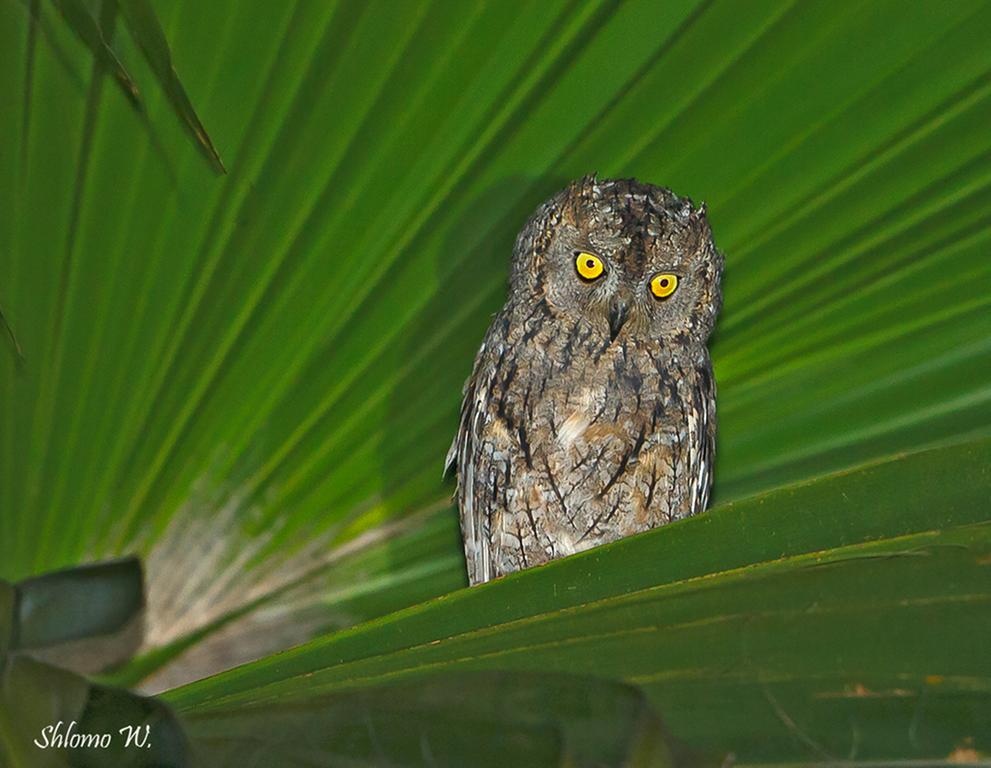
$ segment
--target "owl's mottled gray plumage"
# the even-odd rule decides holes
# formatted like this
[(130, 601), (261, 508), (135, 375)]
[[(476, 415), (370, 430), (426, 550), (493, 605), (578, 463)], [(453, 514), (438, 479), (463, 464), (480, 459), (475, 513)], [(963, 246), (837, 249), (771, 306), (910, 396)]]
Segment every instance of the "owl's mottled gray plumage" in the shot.
[[(588, 177), (573, 183), (539, 208), (516, 240), (508, 299), (488, 330), (465, 388), (459, 429), (446, 461), (458, 468), (458, 497), (470, 582), (475, 584), (701, 512), (706, 508), (712, 478), (716, 425), (715, 383), (706, 343), (719, 312), (722, 257), (714, 245), (704, 209), (668, 190), (630, 180), (601, 181)], [(591, 282), (576, 272), (576, 254), (592, 252), (606, 264), (603, 275)], [(648, 283), (658, 272), (677, 275), (678, 289), (665, 300), (654, 298)]]

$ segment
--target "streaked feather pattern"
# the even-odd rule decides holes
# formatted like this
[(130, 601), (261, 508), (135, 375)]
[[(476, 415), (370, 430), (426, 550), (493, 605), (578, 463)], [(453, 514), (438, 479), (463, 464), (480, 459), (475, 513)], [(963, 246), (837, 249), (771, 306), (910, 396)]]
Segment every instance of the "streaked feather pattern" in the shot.
[[(586, 177), (541, 206), (517, 239), (509, 300), (491, 323), (465, 387), (459, 427), (445, 464), (458, 467), (458, 498), (470, 582), (475, 584), (701, 512), (708, 502), (715, 452), (715, 384), (706, 344), (718, 311), (722, 257), (714, 247), (704, 211), (668, 191), (631, 181), (601, 182)], [(610, 266), (600, 285), (581, 285), (573, 270), (573, 254), (594, 251)], [(643, 289), (659, 267), (681, 273), (677, 300), (660, 304)]]

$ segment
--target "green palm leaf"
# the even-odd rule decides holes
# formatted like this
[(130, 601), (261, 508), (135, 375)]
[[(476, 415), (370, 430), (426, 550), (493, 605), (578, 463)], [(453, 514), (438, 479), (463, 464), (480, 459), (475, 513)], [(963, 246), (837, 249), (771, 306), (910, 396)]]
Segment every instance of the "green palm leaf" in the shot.
[[(987, 667), (970, 639), (985, 631), (988, 437), (991, 433), (991, 57), (991, 3), (669, 2), (257, 2), (123, 2), (117, 26), (105, 4), (0, 2), (0, 100), (0, 302), (9, 342), (0, 353), (0, 577), (14, 581), (67, 565), (134, 552), (147, 564), (149, 630), (141, 653), (115, 679), (158, 691), (311, 639), (312, 644), (169, 695), (189, 718), (214, 707), (293, 698), (436, 667), (586, 671), (610, 653), (603, 675), (641, 684), (677, 737), (755, 762), (835, 758), (918, 759), (988, 750)], [(439, 468), (455, 426), (461, 386), (490, 315), (501, 303), (512, 240), (531, 209), (569, 179), (591, 172), (661, 183), (707, 203), (718, 243), (726, 253), (725, 306), (712, 348), (719, 387), (720, 437), (712, 514), (494, 585), (466, 593), (449, 485)], [(107, 73), (140, 88), (140, 110), (128, 88), (101, 87)]]
[[(991, 629), (991, 535), (985, 503), (991, 489), (991, 442), (985, 441), (915, 454), (727, 505), (707, 514), (525, 573), (423, 604), (165, 695), (186, 716), (279, 703), (441, 672), (479, 670), (553, 671), (586, 670), (641, 686), (677, 735), (713, 752), (733, 752), (744, 763), (799, 762), (805, 759), (895, 760), (947, 755), (963, 742), (988, 750), (990, 670), (984, 640)], [(880, 488), (888, 489), (888, 498), (874, 499)], [(950, 479), (947, 465), (961, 472)]]

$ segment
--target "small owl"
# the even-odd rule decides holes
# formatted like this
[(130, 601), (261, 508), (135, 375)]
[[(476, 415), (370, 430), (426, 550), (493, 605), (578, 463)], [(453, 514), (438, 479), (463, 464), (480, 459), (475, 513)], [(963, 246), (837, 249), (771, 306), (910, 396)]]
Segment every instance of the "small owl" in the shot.
[(469, 576), (472, 585), (699, 513), (706, 508), (712, 479), (716, 429), (715, 384), (707, 344), (721, 304), (720, 282), (723, 260), (714, 244), (704, 209), (666, 189), (629, 180), (598, 180), (593, 176), (574, 182), (539, 208), (516, 239), (508, 299), (488, 329), (465, 387), (459, 429), (447, 457), (446, 468), (458, 467), (457, 495)]

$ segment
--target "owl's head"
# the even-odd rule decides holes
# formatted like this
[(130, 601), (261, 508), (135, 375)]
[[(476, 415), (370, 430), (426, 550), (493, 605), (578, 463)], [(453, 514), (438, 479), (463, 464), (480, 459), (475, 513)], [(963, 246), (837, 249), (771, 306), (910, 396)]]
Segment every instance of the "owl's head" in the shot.
[(721, 302), (720, 283), (723, 258), (714, 245), (704, 206), (695, 207), (689, 199), (678, 197), (669, 190), (631, 180), (598, 180), (591, 176), (574, 182), (539, 208), (519, 236), (514, 253), (511, 299), (519, 303), (545, 302), (550, 312), (561, 320), (584, 321), (610, 340), (651, 338), (705, 343), (714, 326)]

